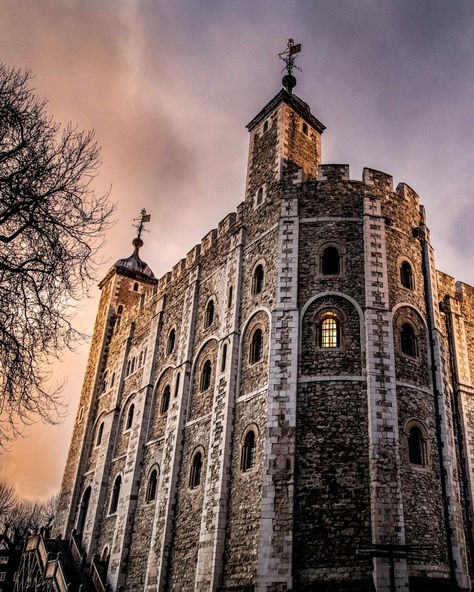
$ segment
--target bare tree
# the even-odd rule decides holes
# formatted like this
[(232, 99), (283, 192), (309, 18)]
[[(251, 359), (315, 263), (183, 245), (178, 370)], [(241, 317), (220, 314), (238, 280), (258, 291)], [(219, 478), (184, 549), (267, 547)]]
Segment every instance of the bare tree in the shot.
[(101, 244), (104, 231), (110, 226), (113, 207), (108, 204), (108, 195), (96, 196), (92, 184), (101, 163), (100, 148), (95, 141), (93, 132), (82, 132), (72, 125), (61, 127), (46, 113), (44, 101), (38, 99), (29, 87), (30, 73), (7, 67), (0, 63), (0, 418), (0, 446), (17, 435), (22, 425), (39, 418), (52, 423), (59, 415), (62, 388), (48, 389), (45, 384), (48, 378), (47, 363), (64, 348), (71, 348), (80, 335), (72, 324), (72, 304), (82, 298), (88, 285), (94, 278), (97, 251)]
[(6, 517), (10, 515), (17, 501), (16, 495), (13, 487), (9, 486), (4, 482), (0, 481), (0, 532), (2, 531), (1, 527), (5, 521)]

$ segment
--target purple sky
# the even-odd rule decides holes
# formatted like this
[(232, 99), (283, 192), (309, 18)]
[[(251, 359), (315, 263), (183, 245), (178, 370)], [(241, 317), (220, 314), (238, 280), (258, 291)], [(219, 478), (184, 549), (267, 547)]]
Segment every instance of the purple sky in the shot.
[[(323, 136), (323, 162), (350, 163), (352, 179), (360, 179), (364, 165), (393, 174), (395, 184), (404, 180), (417, 191), (426, 207), (439, 269), (474, 284), (473, 254), (474, 58), (474, 5), (471, 0), (308, 0), (228, 1), (38, 0), (3, 0), (0, 6), (0, 57), (8, 64), (32, 69), (38, 95), (49, 98), (49, 110), (60, 122), (75, 121), (83, 128), (94, 128), (103, 150), (103, 166), (96, 185), (99, 192), (112, 187), (111, 197), (117, 204), (118, 223), (109, 234), (103, 253), (105, 264), (98, 274), (103, 276), (113, 261), (131, 253), (132, 219), (143, 206), (153, 214), (142, 256), (160, 277), (243, 199), (248, 137), (244, 126), (279, 89), (282, 65), (276, 57), (290, 36), (303, 43), (296, 93), (311, 105), (313, 113), (328, 127)], [(88, 351), (86, 345), (54, 365), (54, 381), (68, 376), (69, 417), (59, 426), (35, 425), (0, 458), (0, 476), (15, 484), (21, 495), (45, 497), (59, 488)], [(91, 332), (99, 293), (94, 286), (77, 315), (78, 328)]]

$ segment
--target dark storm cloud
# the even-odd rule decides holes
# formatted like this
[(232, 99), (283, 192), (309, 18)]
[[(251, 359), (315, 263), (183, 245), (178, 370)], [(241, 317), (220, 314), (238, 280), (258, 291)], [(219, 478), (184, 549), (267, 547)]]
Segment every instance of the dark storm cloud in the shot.
[[(426, 206), (439, 268), (474, 284), (472, 261), (474, 246), (470, 224), (473, 218), (474, 96), (474, 9), (471, 0), (316, 0), (312, 1), (108, 0), (3, 0), (0, 6), (0, 51), (5, 62), (33, 69), (38, 94), (50, 98), (50, 110), (60, 121), (77, 121), (82, 128), (94, 128), (103, 147), (103, 166), (96, 186), (104, 191), (112, 184), (112, 199), (118, 203), (118, 223), (110, 234), (104, 256), (111, 261), (131, 252), (131, 220), (142, 206), (150, 210), (153, 217), (143, 254), (157, 275), (163, 274), (229, 211), (233, 210), (243, 197), (248, 139), (244, 126), (279, 89), (282, 63), (276, 57), (290, 35), (303, 43), (296, 92), (311, 105), (314, 113), (328, 126), (323, 138), (323, 161), (351, 163), (351, 177), (361, 179), (363, 165), (377, 168), (394, 175), (395, 184), (404, 180), (418, 192)], [(65, 425), (54, 430), (38, 426), (31, 439), (20, 443), (4, 461), (4, 472), (27, 493), (48, 492), (58, 485), (63, 463), (59, 458), (54, 469), (45, 466), (44, 441), (53, 449), (65, 450), (71, 430), (73, 412)], [(56, 375), (69, 374), (71, 407), (75, 408), (85, 363), (85, 348), (79, 365), (77, 357), (68, 355)], [(78, 319), (90, 331), (97, 301), (86, 304)], [(31, 467), (44, 467), (39, 477), (31, 476)]]

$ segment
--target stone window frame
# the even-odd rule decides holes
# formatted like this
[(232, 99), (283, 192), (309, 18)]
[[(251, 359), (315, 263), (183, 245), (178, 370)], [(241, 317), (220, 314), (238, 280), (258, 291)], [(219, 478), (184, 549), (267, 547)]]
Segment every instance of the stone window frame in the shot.
[(125, 379), (127, 379), (138, 371), (140, 367), (138, 363), (139, 357), (138, 346), (133, 346), (135, 347), (131, 348), (127, 356), (127, 361), (125, 367)]
[[(252, 268), (251, 275), (251, 282), (250, 291), (253, 298), (258, 297), (265, 292), (267, 281), (267, 263), (265, 258), (259, 258), (254, 264)], [(263, 282), (261, 290), (257, 292), (255, 290), (255, 283), (256, 285), (255, 275), (256, 271), (259, 266), (261, 266), (263, 271)]]
[[(212, 383), (213, 369), (212, 359), (210, 354), (205, 355), (199, 365), (199, 393), (204, 393), (208, 391), (212, 388)], [(204, 379), (203, 376), (204, 371), (204, 367), (209, 361), (210, 367), (210, 372), (209, 385), (205, 388), (203, 388)]]
[[(253, 367), (259, 364), (263, 363), (265, 356), (266, 338), (265, 340), (266, 329), (264, 325), (261, 321), (256, 321), (251, 327), (247, 329), (249, 337), (248, 342), (248, 352), (247, 361), (249, 366)], [(262, 353), (261, 358), (255, 361), (252, 361), (253, 347), (253, 339), (255, 334), (257, 330), (260, 330), (262, 335)]]
[[(150, 468), (148, 472), (146, 483), (145, 494), (145, 504), (151, 504), (156, 502), (158, 495), (159, 480), (161, 473), (160, 468), (158, 463), (154, 463)], [(150, 487), (151, 477), (154, 471), (156, 471), (156, 482), (155, 489), (153, 498), (150, 495)]]
[(259, 186), (255, 192), (254, 196), (254, 200), (253, 209), (255, 210), (257, 209), (265, 203), (267, 195), (267, 187), (266, 183), (263, 183), (263, 184)]
[[(200, 491), (203, 484), (203, 474), (205, 478), (205, 473), (203, 469), (205, 468), (205, 459), (206, 459), (204, 446), (199, 444), (200, 445), (195, 446), (191, 455), (188, 470), (188, 492), (193, 494)], [(200, 475), (199, 484), (192, 486), (193, 478), (193, 470), (195, 458), (199, 452), (201, 456), (201, 460)]]
[[(398, 286), (404, 290), (411, 293), (416, 291), (417, 284), (414, 271), (415, 267), (412, 260), (406, 255), (402, 253), (397, 259), (397, 276)], [(401, 280), (401, 268), (404, 263), (408, 263), (411, 268), (411, 278), (412, 286), (411, 288), (404, 286)]]
[(180, 384), (181, 376), (181, 372), (178, 370), (175, 374), (175, 375), (174, 379), (173, 398), (177, 398), (179, 393)]
[(301, 129), (302, 133), (308, 137), (309, 137), (309, 129), (308, 125), (304, 120), (302, 123)]
[(102, 445), (105, 427), (105, 413), (102, 413), (97, 419), (94, 426), (93, 430), (94, 438), (94, 448), (97, 449)]
[[(123, 432), (124, 434), (129, 432), (133, 426), (133, 420), (135, 419), (136, 407), (135, 402), (135, 398), (136, 392), (132, 392), (126, 399), (122, 409), (123, 427), (124, 426)], [(132, 420), (132, 424), (128, 427), (129, 412), (132, 404), (134, 408)]]
[[(258, 472), (260, 460), (261, 452), (259, 444), (260, 431), (258, 426), (254, 421), (246, 426), (242, 432), (239, 443), (238, 470), (239, 475), (242, 477), (249, 477)], [(243, 464), (243, 458), (244, 448), (245, 442), (247, 435), (250, 431), (253, 431), (255, 435), (256, 452), (255, 459), (255, 464), (251, 468), (244, 470), (242, 466)]]
[(219, 374), (223, 374), (226, 372), (227, 368), (229, 348), (230, 344), (228, 340), (225, 340), (222, 344), (220, 350), (220, 358), (218, 368), (219, 366)]
[[(166, 346), (166, 356), (171, 356), (176, 350), (176, 340), (177, 332), (176, 325), (172, 325), (169, 330), (167, 335)], [(174, 336), (172, 345), (172, 347), (170, 343), (171, 339), (171, 336), (174, 331)]]
[(262, 135), (266, 133), (270, 128), (270, 118), (268, 118), (263, 122), (262, 123), (262, 129), (261, 133)]
[[(423, 421), (416, 417), (412, 417), (405, 422), (403, 430), (404, 456), (406, 462), (413, 470), (425, 472), (429, 471), (431, 468), (430, 456), (431, 458), (431, 446), (428, 431)], [(422, 453), (423, 463), (422, 465), (416, 464), (411, 462), (409, 456), (409, 440), (410, 432), (413, 427), (417, 427), (420, 431), (422, 435)]]
[[(167, 414), (170, 408), (171, 402), (171, 384), (168, 380), (164, 385), (165, 386), (161, 389), (160, 400), (160, 415), (163, 416)], [(168, 389), (168, 395), (165, 399), (165, 393)]]
[[(315, 347), (315, 351), (327, 353), (336, 353), (344, 351), (346, 346), (345, 331), (345, 324), (347, 320), (345, 313), (340, 309), (334, 306), (325, 306), (323, 305), (314, 313), (313, 320)], [(339, 329), (339, 345), (336, 347), (331, 347), (323, 348), (320, 344), (321, 339), (320, 338), (321, 333), (322, 317), (329, 314), (332, 314), (336, 316), (339, 324), (338, 331)]]
[[(115, 476), (113, 483), (112, 489), (110, 493), (110, 497), (108, 507), (108, 516), (116, 516), (118, 512), (119, 505), (122, 491), (123, 481), (123, 472), (119, 471)], [(120, 477), (120, 484), (118, 490), (117, 499), (115, 499), (116, 483)], [(112, 510), (113, 501), (116, 509)]]
[[(420, 347), (419, 345), (421, 330), (414, 321), (406, 315), (400, 314), (396, 320), (395, 324), (396, 332), (396, 340), (395, 338), (396, 345), (396, 349), (397, 353), (405, 359), (414, 362), (421, 363)], [(415, 357), (406, 353), (402, 350), (401, 337), (402, 329), (404, 324), (407, 324), (411, 326), (414, 332), (414, 336), (416, 341), (415, 345), (416, 353)]]
[[(203, 325), (204, 331), (208, 331), (210, 329), (215, 325), (216, 321), (217, 302), (217, 298), (215, 294), (212, 294), (207, 300), (205, 305), (204, 314), (204, 320)], [(208, 311), (211, 301), (213, 306), (212, 318), (210, 323), (208, 317)]]
[[(326, 279), (343, 278), (346, 274), (346, 265), (347, 249), (343, 243), (337, 240), (328, 240), (319, 244), (317, 252), (318, 264), (318, 279)], [(339, 253), (339, 274), (323, 274), (323, 257), (324, 251), (329, 247), (333, 247), (337, 249)]]

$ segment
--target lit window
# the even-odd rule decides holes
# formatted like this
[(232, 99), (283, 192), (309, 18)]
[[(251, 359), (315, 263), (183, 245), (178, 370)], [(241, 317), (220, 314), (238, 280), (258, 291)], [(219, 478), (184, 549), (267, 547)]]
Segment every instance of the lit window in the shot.
[(241, 470), (244, 472), (251, 470), (255, 466), (256, 462), (256, 456), (257, 446), (256, 439), (254, 431), (250, 430), (245, 437), (244, 443), (242, 447), (241, 454)]
[(190, 489), (194, 489), (198, 487), (201, 483), (202, 461), (202, 455), (199, 451), (195, 453), (192, 463), (190, 475), (189, 484)]
[(256, 329), (253, 334), (251, 339), (249, 359), (250, 364), (254, 364), (258, 362), (262, 359), (263, 355), (263, 335), (261, 329)]
[(408, 323), (403, 323), (400, 333), (400, 341), (401, 351), (406, 355), (415, 358), (418, 356), (418, 346), (416, 334), (414, 329), (412, 325)]
[(336, 348), (340, 346), (340, 323), (336, 314), (332, 313), (327, 313), (321, 317), (320, 332), (320, 347), (324, 349)]
[(400, 271), (400, 279), (402, 286), (408, 289), (413, 290), (413, 277), (412, 268), (409, 262), (405, 261), (401, 264)]

